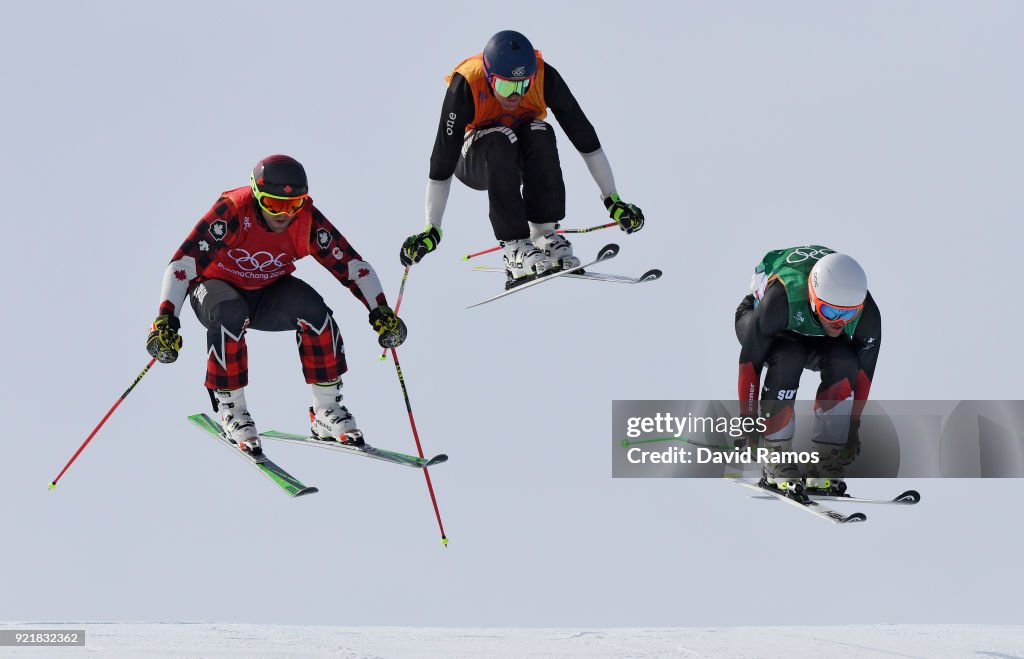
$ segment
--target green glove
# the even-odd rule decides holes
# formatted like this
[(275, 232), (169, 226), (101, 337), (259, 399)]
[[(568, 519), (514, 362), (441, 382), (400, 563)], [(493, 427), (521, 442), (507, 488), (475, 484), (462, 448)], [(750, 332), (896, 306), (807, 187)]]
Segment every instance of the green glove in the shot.
[(604, 204), (608, 210), (610, 218), (618, 222), (621, 230), (629, 234), (635, 233), (643, 228), (645, 219), (641, 209), (635, 205), (622, 202), (617, 194), (613, 193), (608, 197), (604, 199)]
[(147, 338), (146, 348), (150, 355), (157, 358), (161, 363), (171, 363), (175, 361), (182, 346), (183, 341), (178, 332), (180, 328), (180, 320), (173, 315), (161, 314), (154, 320)]
[(378, 335), (378, 343), (383, 349), (396, 348), (402, 344), (407, 336), (407, 329), (405, 323), (385, 304), (372, 310), (369, 315), (369, 321)]
[(419, 262), (425, 255), (435, 250), (440, 242), (442, 234), (440, 228), (430, 225), (421, 233), (408, 237), (403, 244), (400, 253), (400, 258), (402, 265), (407, 267)]

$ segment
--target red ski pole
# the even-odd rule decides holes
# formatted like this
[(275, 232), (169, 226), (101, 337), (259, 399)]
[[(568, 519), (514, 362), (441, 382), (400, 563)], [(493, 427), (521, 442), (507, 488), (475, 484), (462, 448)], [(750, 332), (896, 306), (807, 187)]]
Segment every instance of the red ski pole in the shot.
[(499, 250), (501, 247), (500, 245), (477, 252), (469, 254), (466, 254), (461, 257), (461, 260), (466, 261), (472, 258), (494, 252)]
[[(560, 229), (555, 232), (560, 234), (582, 234), (619, 225), (616, 221), (591, 227), (576, 229)], [(472, 258), (497, 251), (501, 248), (500, 245), (477, 252), (463, 255), (461, 258), (464, 262)]]
[[(406, 406), (413, 435), (419, 457), (424, 459), (424, 455), (415, 422), (408, 393), (395, 348), (390, 348)], [(448, 544), (428, 469), (424, 466), (423, 471), (434, 511), (440, 529), (442, 544), (446, 548)], [(401, 305), (408, 276), (411, 267), (406, 265), (394, 309), (396, 316)], [(381, 361), (386, 358), (387, 349), (381, 354)]]
[(50, 484), (48, 489), (53, 490), (57, 483), (64, 474), (79, 456), (104, 424), (122, 402), (141, 380), (157, 360), (154, 356), (133, 382), (114, 404), (88, 436), (84, 442), (78, 449), (57, 476)]
[[(405, 402), (413, 435), (418, 453), (420, 459), (425, 457), (421, 445), (413, 414), (409, 397), (404, 379), (397, 355), (396, 349), (391, 348), (391, 354), (393, 359)], [(437, 521), (440, 529), (442, 545), (446, 548), (448, 544), (448, 540), (445, 533), (439, 510), (429, 474), (428, 468), (424, 467), (422, 470), (424, 475)]]

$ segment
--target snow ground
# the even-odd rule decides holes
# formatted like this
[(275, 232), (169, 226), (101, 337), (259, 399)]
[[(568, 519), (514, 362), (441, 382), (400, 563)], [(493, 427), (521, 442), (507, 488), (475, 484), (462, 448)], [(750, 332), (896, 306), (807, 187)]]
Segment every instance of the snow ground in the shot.
[(142, 657), (381, 657), (392, 658), (423, 657), (468, 658), (495, 657), (681, 657), (688, 658), (711, 657), (765, 658), (782, 657), (981, 657), (991, 659), (1024, 658), (1024, 626), (958, 625), (888, 625), (583, 629), (561, 628), (467, 628), (347, 627), (192, 623), (4, 623), (0, 629), (86, 629), (86, 646), (77, 648), (0, 648), (0, 656), (137, 658)]

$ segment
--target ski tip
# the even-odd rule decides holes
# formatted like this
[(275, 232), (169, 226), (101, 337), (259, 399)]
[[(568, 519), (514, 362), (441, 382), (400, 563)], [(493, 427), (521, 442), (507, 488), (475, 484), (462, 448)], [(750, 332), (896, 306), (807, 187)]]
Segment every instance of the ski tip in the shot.
[(298, 497), (316, 493), (319, 492), (318, 488), (314, 486), (310, 486), (302, 489), (296, 492), (292, 497)]
[(613, 243), (605, 245), (598, 253), (596, 261), (603, 261), (611, 258), (617, 255), (620, 249), (618, 245)]
[(56, 486), (56, 482), (51, 482), (48, 487), (48, 491), (52, 491)]
[(867, 516), (865, 514), (857, 512), (850, 515), (843, 519), (841, 523), (847, 523), (864, 522), (867, 520)]
[(915, 490), (909, 490), (892, 499), (895, 502), (910, 505), (919, 503), (921, 499), (920, 493)]
[(428, 467), (447, 462), (449, 458), (446, 454), (438, 454), (426, 462), (423, 466)]
[(659, 279), (663, 274), (660, 269), (655, 268), (646, 272), (639, 278), (641, 282), (653, 281)]

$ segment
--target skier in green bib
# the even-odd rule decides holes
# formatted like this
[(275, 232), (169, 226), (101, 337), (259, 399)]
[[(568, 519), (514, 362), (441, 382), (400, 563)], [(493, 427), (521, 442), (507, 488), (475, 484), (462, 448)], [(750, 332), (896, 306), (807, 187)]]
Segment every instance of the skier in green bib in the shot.
[[(802, 499), (804, 490), (840, 494), (845, 491), (844, 468), (859, 449), (860, 414), (869, 395), (881, 342), (881, 319), (879, 309), (867, 289), (867, 277), (859, 264), (849, 256), (820, 245), (807, 245), (768, 252), (756, 267), (750, 290), (736, 310), (735, 327), (740, 344), (738, 391), (743, 416), (765, 416), (767, 427), (761, 438), (763, 445), (775, 451), (791, 451), (795, 431), (794, 404), (803, 369), (821, 372), (821, 383), (817, 390), (814, 407), (816, 426), (811, 440), (820, 462), (808, 465), (805, 475), (796, 464), (772, 463), (765, 465), (762, 483)], [(760, 380), (763, 367), (768, 366), (763, 385)]]

